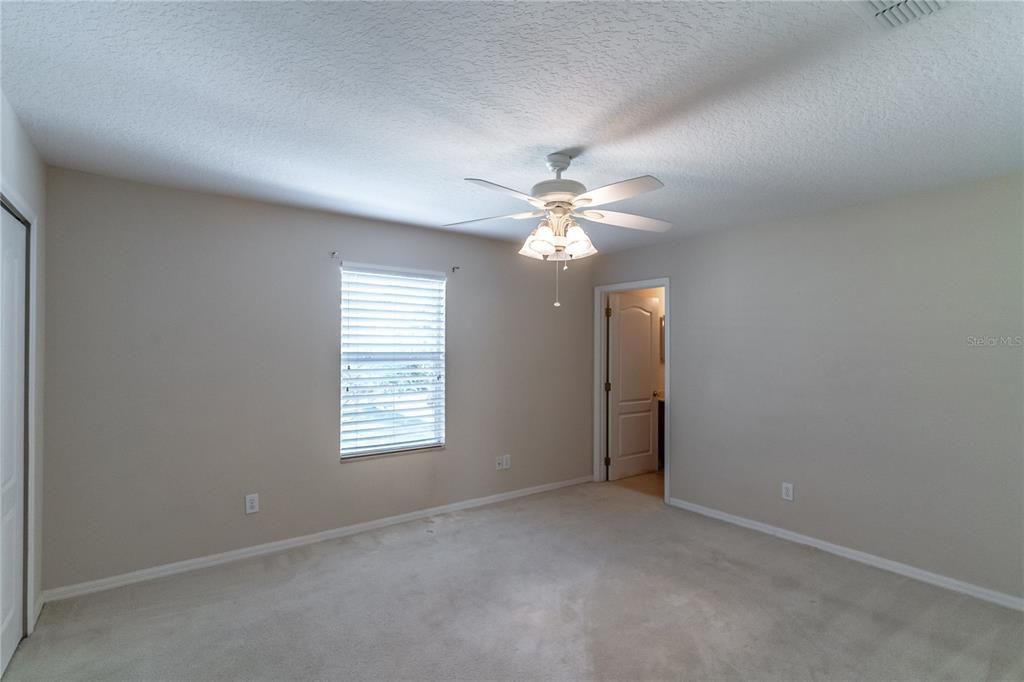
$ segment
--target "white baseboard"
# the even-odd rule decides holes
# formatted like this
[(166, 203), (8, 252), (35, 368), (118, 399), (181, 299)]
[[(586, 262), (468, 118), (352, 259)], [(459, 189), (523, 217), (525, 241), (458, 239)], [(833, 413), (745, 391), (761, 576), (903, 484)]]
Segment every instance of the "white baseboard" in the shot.
[(177, 574), (201, 568), (219, 565), (247, 558), (274, 553), (300, 546), (312, 544), (418, 519), (481, 506), (588, 482), (592, 481), (592, 476), (588, 476), (526, 488), (415, 511), (306, 535), (148, 568), (100, 579), (44, 590), (41, 596), (39, 607), (44, 603), (74, 597)]
[(927, 583), (965, 594), (1012, 609), (1024, 611), (1024, 598), (1000, 592), (931, 572), (905, 564), (767, 524), (675, 498), (669, 498), (669, 505), (768, 534), (797, 543), (811, 546), (826, 552)]

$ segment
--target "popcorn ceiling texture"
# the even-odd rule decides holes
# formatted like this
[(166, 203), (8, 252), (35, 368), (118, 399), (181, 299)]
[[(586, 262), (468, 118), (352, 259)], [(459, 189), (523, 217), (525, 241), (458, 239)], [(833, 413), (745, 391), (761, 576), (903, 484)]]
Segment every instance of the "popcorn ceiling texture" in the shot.
[[(649, 172), (663, 179), (666, 189), (621, 203), (620, 208), (672, 221), (676, 229), (662, 237), (596, 225), (588, 229), (601, 250), (654, 243), (688, 231), (782, 217), (1023, 168), (1024, 6), (1016, 3), (955, 4), (931, 17), (889, 32), (867, 26), (845, 3), (280, 3), (3, 3), (2, 7), (2, 87), (44, 158), (51, 164), (116, 176), (253, 197), (427, 226), (520, 210), (516, 201), (462, 182), (472, 175), (524, 190), (548, 176), (543, 155), (567, 147), (582, 151), (567, 175), (593, 187)], [(510, 221), (466, 228), (486, 236), (519, 239), (528, 226)]]

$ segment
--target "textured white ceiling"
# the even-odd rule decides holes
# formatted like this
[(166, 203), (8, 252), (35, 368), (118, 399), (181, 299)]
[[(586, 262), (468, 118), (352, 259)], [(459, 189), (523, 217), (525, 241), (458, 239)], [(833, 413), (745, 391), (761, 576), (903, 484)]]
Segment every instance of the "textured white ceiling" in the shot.
[[(47, 162), (78, 169), (431, 226), (525, 209), (525, 204), (463, 182), (470, 175), (524, 190), (548, 176), (543, 155), (568, 147), (581, 152), (567, 175), (592, 187), (650, 172), (664, 181), (665, 189), (614, 206), (674, 222), (668, 235), (645, 234), (603, 226), (587, 227), (601, 250), (670, 239), (685, 231), (789, 215), (1023, 168), (1024, 4), (1012, 3), (957, 4), (912, 25), (890, 31), (872, 29), (842, 2), (614, 3), (2, 3), (2, 87)], [(529, 226), (508, 220), (471, 229), (478, 234), (520, 239)]]

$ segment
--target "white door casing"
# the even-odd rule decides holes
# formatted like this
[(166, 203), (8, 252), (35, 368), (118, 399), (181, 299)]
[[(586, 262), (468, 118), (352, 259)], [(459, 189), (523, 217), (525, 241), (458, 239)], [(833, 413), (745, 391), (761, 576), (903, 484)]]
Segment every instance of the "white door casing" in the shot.
[(0, 397), (2, 401), (0, 408), (0, 670), (5, 669), (24, 632), (24, 563), (25, 422), (26, 266), (27, 228), (4, 209), (0, 209), (2, 228), (0, 239)]
[(654, 388), (659, 367), (659, 316), (657, 308), (649, 298), (628, 293), (610, 293), (609, 298), (610, 310), (608, 344), (609, 390), (608, 445), (608, 481), (657, 470), (657, 418)]

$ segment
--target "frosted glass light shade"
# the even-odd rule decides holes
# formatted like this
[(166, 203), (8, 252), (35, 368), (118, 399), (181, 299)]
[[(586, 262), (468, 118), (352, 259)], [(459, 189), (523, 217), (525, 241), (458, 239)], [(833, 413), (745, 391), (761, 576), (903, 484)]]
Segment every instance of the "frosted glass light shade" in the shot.
[(570, 245), (576, 242), (585, 241), (590, 241), (584, 231), (579, 225), (574, 223), (569, 228), (566, 233), (566, 239)]
[(553, 231), (545, 219), (539, 225), (527, 243), (528, 248), (541, 255), (548, 255), (555, 252), (555, 236)]
[(567, 252), (574, 257), (580, 257), (584, 254), (587, 254), (593, 247), (589, 239), (571, 242), (566, 249)]
[(587, 250), (577, 254), (573, 254), (573, 259), (577, 260), (591, 256), (597, 254), (598, 251), (588, 239), (588, 246)]
[(571, 256), (575, 257), (582, 257), (590, 251), (593, 247), (589, 238), (581, 227), (575, 223), (569, 227), (566, 236), (567, 245), (566, 249)]
[(534, 238), (535, 231), (529, 235), (524, 242), (523, 245), (518, 254), (534, 259), (543, 260), (543, 256), (539, 253), (530, 248), (531, 242)]
[(542, 240), (538, 238), (534, 238), (529, 244), (528, 248), (538, 254), (542, 255), (549, 255), (555, 252), (555, 248), (553, 244)]

